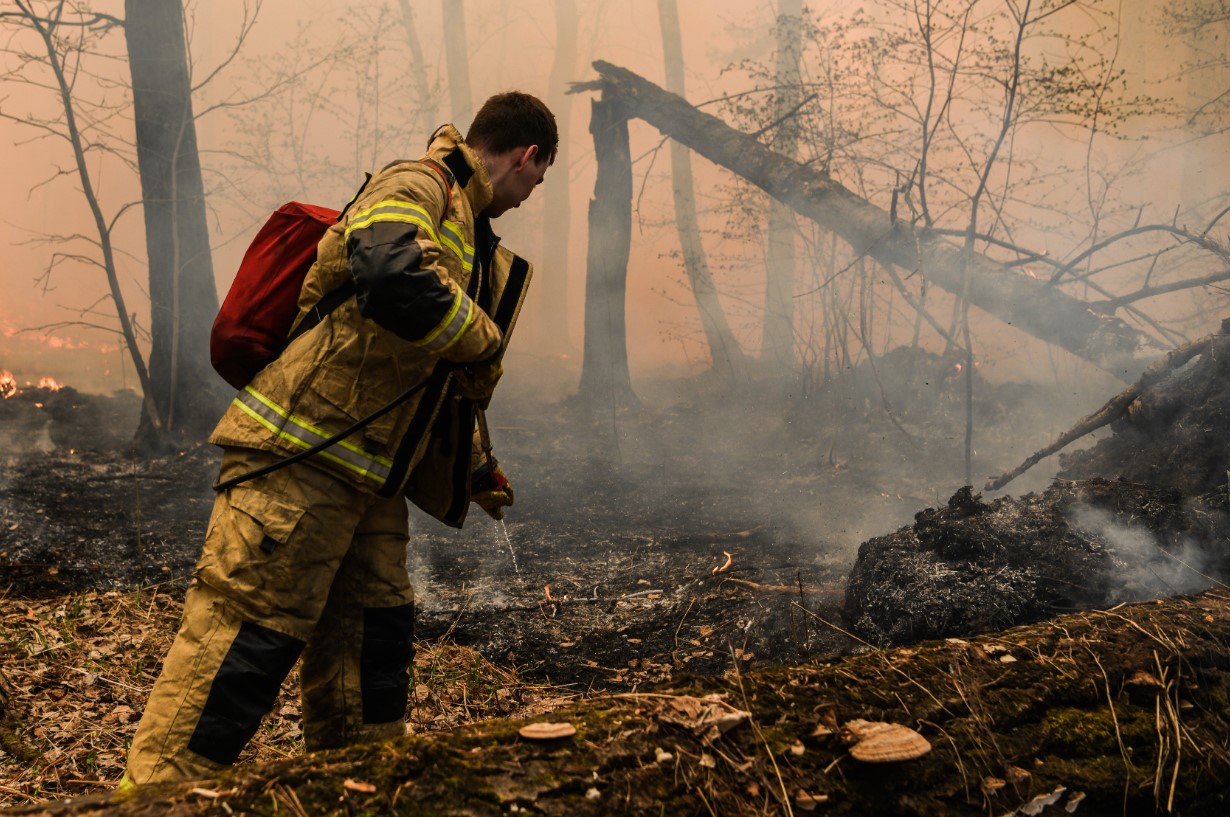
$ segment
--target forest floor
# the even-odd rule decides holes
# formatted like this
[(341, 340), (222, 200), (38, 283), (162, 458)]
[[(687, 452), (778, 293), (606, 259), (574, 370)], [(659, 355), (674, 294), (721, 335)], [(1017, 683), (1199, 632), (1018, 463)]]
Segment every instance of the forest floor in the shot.
[[(572, 402), (546, 406), (515, 400), (490, 412), (496, 450), (518, 493), (505, 530), (479, 513), (455, 532), (414, 513), (408, 563), (418, 598), (416, 678), (408, 721), (418, 731), (438, 730), (492, 717), (533, 715), (592, 692), (627, 692), (688, 675), (712, 676), (839, 655), (861, 646), (840, 627), (845, 582), (859, 542), (909, 523), (918, 510), (944, 502), (960, 486), (962, 410), (955, 392), (921, 387), (919, 394), (849, 391), (844, 411), (759, 397), (713, 400), (699, 390), (643, 409), (590, 411)], [(124, 753), (177, 622), (180, 602), (208, 521), (218, 454), (208, 446), (157, 459), (140, 459), (125, 450), (124, 435), (104, 430), (135, 427), (135, 399), (87, 397), (68, 390), (28, 391), (0, 404), (3, 468), (0, 472), (0, 657), (15, 694), (0, 760), (0, 807), (108, 788), (123, 773)], [(998, 473), (1038, 447), (1066, 423), (1050, 396), (1022, 387), (1000, 387), (979, 422), (986, 439), (975, 462), (976, 474)], [(291, 757), (300, 751), (296, 681), (293, 674), (244, 761)], [(1007, 433), (1012, 428), (1033, 430), (1025, 440)]]

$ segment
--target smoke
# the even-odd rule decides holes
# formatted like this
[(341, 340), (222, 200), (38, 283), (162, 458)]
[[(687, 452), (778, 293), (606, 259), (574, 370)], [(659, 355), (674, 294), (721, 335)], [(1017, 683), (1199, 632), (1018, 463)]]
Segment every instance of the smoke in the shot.
[(1123, 586), (1119, 596), (1122, 601), (1135, 601), (1202, 592), (1217, 582), (1208, 575), (1210, 555), (1189, 537), (1179, 536), (1170, 547), (1159, 541), (1154, 534), (1142, 526), (1124, 525), (1105, 509), (1082, 505), (1073, 510), (1069, 519), (1070, 526), (1093, 541), (1106, 547), (1120, 570)]

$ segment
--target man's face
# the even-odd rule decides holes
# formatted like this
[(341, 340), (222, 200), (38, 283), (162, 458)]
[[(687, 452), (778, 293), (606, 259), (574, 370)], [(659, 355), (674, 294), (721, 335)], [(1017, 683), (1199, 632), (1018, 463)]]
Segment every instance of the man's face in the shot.
[(508, 172), (493, 184), (494, 198), (485, 211), (490, 218), (495, 218), (518, 206), (528, 198), (538, 184), (542, 183), (549, 165), (546, 159), (539, 161), (538, 147), (534, 146), (527, 149), (519, 149), (509, 159)]

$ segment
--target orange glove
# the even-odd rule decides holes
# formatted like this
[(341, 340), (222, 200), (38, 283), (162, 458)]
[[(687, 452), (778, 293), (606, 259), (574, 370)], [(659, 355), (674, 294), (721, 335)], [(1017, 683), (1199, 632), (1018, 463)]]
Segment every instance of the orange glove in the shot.
[(514, 493), (506, 475), (494, 460), (484, 463), (482, 467), (471, 476), (471, 501), (478, 505), (496, 521), (504, 518), (504, 508), (514, 504)]

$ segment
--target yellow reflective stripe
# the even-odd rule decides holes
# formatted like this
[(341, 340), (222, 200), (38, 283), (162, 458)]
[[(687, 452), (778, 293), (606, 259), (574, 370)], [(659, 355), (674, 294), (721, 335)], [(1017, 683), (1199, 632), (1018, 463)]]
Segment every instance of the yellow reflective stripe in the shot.
[(433, 353), (439, 354), (451, 347), (461, 339), (474, 321), (475, 306), (472, 300), (459, 289), (453, 307), (436, 328), (425, 338), (414, 345)]
[[(325, 441), (329, 437), (323, 431), (291, 414), (263, 395), (248, 386), (232, 401), (242, 410), (278, 437), (306, 449)], [(391, 473), (392, 461), (388, 458), (372, 455), (345, 441), (338, 441), (332, 445), (341, 449), (335, 452), (328, 448), (317, 454), (379, 484), (383, 484)]]
[(343, 237), (348, 240), (353, 231), (365, 228), (376, 222), (393, 222), (412, 223), (423, 228), (434, 243), (439, 243), (435, 227), (428, 211), (419, 205), (395, 200), (384, 200), (358, 213), (352, 217)]
[(467, 309), (462, 325), (453, 334), (452, 339), (434, 351), (438, 353), (442, 353), (460, 340), (468, 330), (473, 322), (475, 305), (472, 300), (466, 297)]
[(463, 268), (467, 273), (472, 272), (475, 254), (475, 248), (464, 241), (464, 234), (460, 226), (454, 222), (445, 221), (441, 223), (440, 238), (440, 243), (449, 248), (462, 262)]
[[(280, 438), (287, 440), (305, 449), (311, 448), (315, 444), (299, 438), (274, 424), (246, 404), (236, 399), (235, 401), (239, 408), (252, 417)], [(336, 463), (363, 476), (370, 478), (379, 485), (383, 485), (387, 479), (387, 473), (379, 474), (343, 459), (326, 450), (322, 450), (316, 455)]]
[[(257, 391), (249, 385), (245, 387), (244, 392), (250, 395), (281, 417), (319, 438), (318, 442), (325, 440), (330, 436), (324, 431), (287, 412), (267, 397)], [(357, 455), (367, 460), (391, 467), (393, 463), (391, 459), (372, 454), (346, 440), (341, 440), (333, 444), (348, 450)]]

